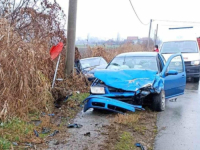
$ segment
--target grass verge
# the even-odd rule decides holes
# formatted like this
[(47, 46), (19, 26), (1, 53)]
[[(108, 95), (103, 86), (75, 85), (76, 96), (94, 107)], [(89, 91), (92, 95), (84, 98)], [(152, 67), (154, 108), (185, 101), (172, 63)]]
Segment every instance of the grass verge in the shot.
[(135, 147), (135, 143), (140, 143), (148, 150), (152, 150), (154, 145), (153, 145), (155, 137), (157, 133), (157, 129), (156, 124), (157, 113), (150, 110), (145, 110), (147, 111), (137, 111), (133, 113), (124, 114), (119, 114), (117, 115), (111, 120), (112, 124), (108, 127), (109, 135), (108, 139), (106, 143), (105, 148), (107, 147), (107, 149), (112, 150), (120, 150), (124, 149), (125, 150), (131, 150), (138, 149)]
[[(12, 148), (13, 142), (17, 143), (19, 145), (17, 146), (13, 146), (15, 149), (25, 145), (24, 144), (24, 143), (28, 143), (46, 145), (43, 141), (48, 140), (48, 138), (49, 134), (56, 130), (60, 131), (54, 138), (62, 139), (62, 137), (66, 136), (66, 132), (63, 131), (66, 129), (66, 122), (76, 116), (77, 112), (80, 111), (81, 107), (80, 107), (83, 101), (90, 94), (86, 93), (80, 93), (82, 94), (73, 93), (73, 97), (72, 95), (67, 101), (62, 103), (61, 109), (55, 109), (54, 112), (55, 116), (51, 117), (47, 114), (45, 115), (41, 115), (38, 113), (29, 114), (29, 119), (33, 121), (39, 121), (41, 122), (37, 125), (28, 121), (24, 121), (18, 118), (14, 118), (5, 122), (0, 123), (0, 149), (6, 150)], [(50, 129), (50, 132), (48, 133), (43, 134), (41, 129), (45, 127)], [(34, 130), (38, 131), (39, 137), (36, 137)], [(58, 119), (61, 118), (61, 120)]]

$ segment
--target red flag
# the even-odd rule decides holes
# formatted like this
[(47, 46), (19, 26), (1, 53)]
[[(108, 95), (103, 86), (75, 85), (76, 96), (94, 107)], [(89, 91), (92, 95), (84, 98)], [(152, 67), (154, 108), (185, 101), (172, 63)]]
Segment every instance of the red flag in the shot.
[(57, 44), (57, 45), (52, 47), (50, 51), (51, 59), (54, 60), (61, 52), (63, 48), (63, 43), (61, 42)]

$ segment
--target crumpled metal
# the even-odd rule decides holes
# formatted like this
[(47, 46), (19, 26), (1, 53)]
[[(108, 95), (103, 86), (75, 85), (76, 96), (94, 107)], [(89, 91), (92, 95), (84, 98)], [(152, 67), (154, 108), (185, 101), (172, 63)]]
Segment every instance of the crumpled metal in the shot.
[(94, 73), (94, 76), (105, 83), (106, 85), (114, 88), (121, 89), (127, 91), (134, 91), (134, 92), (142, 88), (149, 87), (150, 87), (156, 91), (154, 92), (160, 93), (161, 90), (164, 89), (164, 79), (156, 72), (158, 71), (146, 70), (110, 70), (104, 69), (106, 70), (99, 70)]

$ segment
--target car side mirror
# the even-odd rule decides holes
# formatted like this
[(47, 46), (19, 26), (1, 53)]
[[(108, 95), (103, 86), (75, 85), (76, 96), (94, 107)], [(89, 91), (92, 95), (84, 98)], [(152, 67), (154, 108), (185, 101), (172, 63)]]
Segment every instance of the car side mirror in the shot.
[(166, 72), (166, 75), (177, 75), (178, 73), (178, 71), (174, 70), (168, 70), (170, 71)]

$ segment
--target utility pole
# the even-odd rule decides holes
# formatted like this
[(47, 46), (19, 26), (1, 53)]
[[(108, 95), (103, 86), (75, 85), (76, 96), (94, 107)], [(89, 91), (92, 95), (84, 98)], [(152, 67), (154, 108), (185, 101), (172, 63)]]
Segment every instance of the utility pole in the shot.
[(65, 64), (65, 76), (71, 75), (73, 73), (74, 65), (75, 48), (76, 31), (76, 24), (77, 8), (77, 1), (79, 0), (69, 0), (69, 4), (68, 17), (68, 21), (67, 38), (67, 48)]
[(147, 47), (149, 50), (150, 38), (151, 28), (152, 22), (152, 18), (150, 21), (149, 32), (148, 39), (148, 43)]
[(155, 36), (154, 40), (155, 46), (157, 41), (158, 28), (158, 24), (157, 24)]

